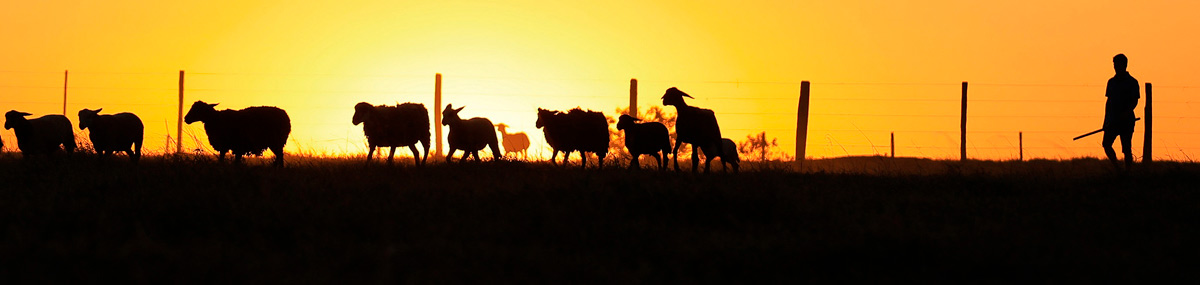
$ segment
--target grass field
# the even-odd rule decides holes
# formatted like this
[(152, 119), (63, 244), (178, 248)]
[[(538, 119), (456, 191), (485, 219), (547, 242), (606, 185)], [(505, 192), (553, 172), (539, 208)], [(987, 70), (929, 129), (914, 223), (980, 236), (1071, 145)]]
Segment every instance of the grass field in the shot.
[(286, 168), (270, 168), (265, 160), (251, 159), (244, 165), (221, 164), (208, 157), (146, 157), (139, 166), (119, 158), (103, 162), (86, 155), (65, 159), (25, 161), (10, 153), (0, 158), (0, 283), (252, 283), (794, 283), (812, 281), (831, 283), (902, 280), (949, 283), (1088, 283), (1158, 279), (1197, 280), (1197, 225), (1200, 221), (1200, 164), (1160, 162), (1123, 173), (1098, 160), (1007, 162), (961, 162), (869, 157), (810, 161), (804, 165), (785, 163), (743, 165), (743, 173), (701, 175), (613, 168), (584, 170), (541, 163), (503, 162), (429, 165), (421, 169), (405, 163), (392, 166), (349, 159), (291, 158)]

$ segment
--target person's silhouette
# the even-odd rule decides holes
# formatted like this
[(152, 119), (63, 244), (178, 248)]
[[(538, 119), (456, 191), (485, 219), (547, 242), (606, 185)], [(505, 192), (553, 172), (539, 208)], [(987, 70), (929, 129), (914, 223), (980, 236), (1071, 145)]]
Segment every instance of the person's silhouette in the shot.
[(1139, 82), (1127, 72), (1128, 58), (1123, 54), (1118, 54), (1112, 58), (1115, 74), (1112, 78), (1108, 80), (1106, 91), (1107, 102), (1103, 127), (1104, 133), (1102, 145), (1108, 158), (1116, 168), (1120, 168), (1115, 151), (1112, 146), (1116, 138), (1120, 135), (1126, 170), (1133, 165), (1133, 159), (1131, 142), (1136, 118), (1134, 112), (1140, 97)]

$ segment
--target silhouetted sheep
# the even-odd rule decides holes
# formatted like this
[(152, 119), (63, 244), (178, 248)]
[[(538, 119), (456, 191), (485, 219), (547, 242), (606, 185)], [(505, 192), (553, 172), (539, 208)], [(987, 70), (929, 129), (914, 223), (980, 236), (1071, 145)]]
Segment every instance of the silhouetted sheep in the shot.
[(112, 115), (99, 115), (102, 108), (95, 110), (82, 109), (78, 113), (80, 130), (90, 129), (89, 137), (96, 152), (102, 156), (115, 152), (122, 151), (126, 153), (134, 163), (140, 159), (143, 142), (144, 126), (139, 117), (134, 114), (126, 112)]
[(475, 157), (476, 161), (481, 161), (477, 151), (489, 146), (495, 160), (500, 159), (499, 147), (494, 127), (490, 120), (481, 117), (477, 117), (466, 120), (461, 119), (457, 114), (466, 106), (456, 109), (452, 108), (452, 104), (448, 104), (443, 111), (442, 122), (443, 125), (449, 126), (448, 141), (450, 149), (445, 161), (449, 162), (456, 151), (462, 149), (464, 153), (460, 161), (464, 161), (469, 155)]
[(603, 167), (603, 161), (607, 154), (609, 142), (608, 123), (607, 119), (601, 112), (587, 111), (577, 108), (571, 110), (567, 112), (553, 111), (539, 108), (539, 113), (536, 127), (542, 128), (547, 141), (551, 146), (554, 152), (551, 159), (554, 164), (558, 152), (565, 152), (563, 163), (567, 161), (571, 152), (580, 151), (581, 155), (582, 166), (586, 167), (587, 152), (594, 152), (600, 158), (599, 167)]
[[(668, 162), (664, 156), (669, 155), (672, 146), (670, 142), (669, 131), (663, 124), (656, 122), (638, 123), (640, 120), (628, 115), (621, 115), (616, 125), (616, 129), (625, 131), (625, 145), (632, 157), (630, 168), (641, 168), (638, 160), (639, 156), (645, 154), (653, 156), (656, 160), (656, 164), (660, 170), (666, 169)], [(658, 153), (662, 151), (662, 156)]]
[(740, 159), (736, 143), (730, 139), (726, 138), (722, 138), (721, 143), (722, 148), (720, 152), (718, 152), (710, 147), (701, 148), (706, 157), (719, 157), (722, 163), (722, 167), (723, 171), (728, 171), (729, 164), (733, 164), (733, 172), (737, 173), (739, 170)]
[(675, 106), (677, 111), (676, 129), (677, 137), (675, 145), (672, 151), (676, 171), (679, 171), (677, 152), (681, 144), (686, 143), (692, 145), (692, 157), (693, 173), (697, 172), (699, 163), (698, 148), (708, 147), (718, 151), (715, 156), (706, 153), (705, 172), (709, 172), (710, 163), (715, 157), (720, 156), (724, 149), (716, 147), (721, 143), (722, 136), (715, 115), (712, 110), (688, 106), (684, 101), (683, 97), (694, 98), (672, 86), (665, 93), (661, 99), (664, 105)]
[(552, 150), (551, 163), (557, 163), (556, 158), (559, 152), (564, 152), (564, 157), (563, 161), (565, 164), (570, 154), (575, 150), (570, 146), (575, 145), (576, 136), (570, 135), (571, 129), (571, 123), (567, 120), (565, 112), (555, 111), (539, 108), (538, 111), (538, 118), (534, 126), (542, 129), (545, 139)]
[[(352, 122), (355, 125), (363, 124), (363, 130), (369, 145), (367, 160), (370, 161), (377, 147), (390, 147), (388, 162), (392, 161), (396, 148), (400, 146), (407, 146), (413, 154), (417, 165), (423, 165), (427, 159), (430, 146), (430, 128), (428, 111), (422, 104), (414, 103), (406, 103), (395, 106), (374, 106), (365, 102), (356, 104)], [(424, 151), (424, 156), (415, 148), (418, 141), (422, 144)]]
[(502, 143), (506, 155), (510, 153), (519, 153), (522, 157), (526, 157), (528, 147), (531, 145), (527, 135), (523, 132), (519, 132), (510, 134), (506, 132), (507, 125), (502, 123), (495, 125), (503, 138)]
[(226, 152), (231, 152), (235, 157), (235, 161), (240, 161), (243, 155), (249, 154), (260, 155), (268, 148), (275, 154), (274, 164), (282, 167), (284, 160), (284, 154), (283, 149), (291, 130), (290, 118), (285, 111), (276, 107), (263, 106), (246, 108), (241, 110), (233, 110), (229, 109), (218, 111), (213, 108), (218, 104), (208, 104), (202, 101), (196, 101), (185, 116), (185, 122), (189, 124), (199, 121), (204, 123), (204, 127), (212, 147), (219, 152), (218, 159), (222, 161)]
[(70, 120), (62, 115), (47, 115), (34, 119), (25, 119), (32, 114), (12, 110), (6, 113), (5, 129), (13, 129), (17, 139), (18, 147), (25, 158), (35, 155), (49, 154), (62, 148), (69, 154), (73, 153), (76, 146)]

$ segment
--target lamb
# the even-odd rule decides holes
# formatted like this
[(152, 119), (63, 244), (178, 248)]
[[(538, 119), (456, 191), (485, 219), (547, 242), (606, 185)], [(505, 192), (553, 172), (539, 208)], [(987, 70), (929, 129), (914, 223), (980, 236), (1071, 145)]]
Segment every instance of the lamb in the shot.
[(656, 160), (656, 164), (660, 170), (664, 170), (668, 163), (665, 157), (660, 156), (659, 151), (664, 156), (669, 155), (671, 148), (669, 133), (668, 129), (661, 123), (656, 122), (638, 123), (640, 120), (628, 115), (621, 115), (618, 120), (616, 128), (625, 132), (625, 144), (632, 157), (631, 163), (629, 168), (641, 168), (638, 160), (639, 156), (645, 154), (652, 155)]
[(607, 119), (601, 112), (587, 111), (577, 108), (571, 110), (567, 112), (553, 111), (539, 108), (539, 113), (536, 127), (542, 128), (548, 143), (555, 150), (550, 161), (555, 162), (558, 152), (564, 152), (564, 164), (572, 151), (581, 151), (582, 166), (586, 167), (587, 156), (585, 152), (593, 152), (600, 158), (599, 167), (603, 167), (603, 161), (607, 154), (609, 142), (608, 123)]
[(226, 152), (231, 152), (235, 157), (235, 162), (240, 162), (243, 155), (251, 154), (256, 155), (262, 155), (265, 149), (270, 149), (275, 156), (274, 165), (282, 167), (284, 160), (284, 154), (283, 149), (291, 130), (290, 118), (285, 111), (279, 108), (265, 106), (251, 107), (240, 110), (232, 110), (228, 109), (217, 111), (214, 107), (219, 104), (209, 104), (202, 101), (196, 101), (185, 116), (185, 122), (189, 124), (199, 121), (204, 123), (204, 127), (213, 148), (219, 152), (218, 160), (223, 161)]
[(500, 159), (500, 154), (495, 130), (491, 121), (485, 118), (477, 117), (466, 120), (461, 119), (457, 114), (466, 106), (455, 109), (450, 104), (443, 110), (442, 123), (444, 125), (449, 126), (448, 143), (450, 148), (445, 160), (449, 162), (456, 151), (462, 149), (464, 153), (460, 161), (465, 161), (468, 155), (473, 156), (477, 161), (481, 161), (478, 151), (483, 149), (485, 146), (490, 148), (494, 160)]
[(740, 159), (736, 143), (732, 140), (727, 138), (721, 138), (721, 145), (722, 148), (719, 152), (710, 146), (701, 148), (706, 157), (719, 157), (722, 163), (722, 167), (723, 171), (728, 171), (730, 163), (732, 164), (733, 172), (735, 173), (739, 172), (739, 167)]
[(113, 115), (99, 115), (103, 108), (95, 110), (82, 109), (78, 113), (80, 130), (90, 129), (89, 137), (96, 152), (103, 156), (120, 151), (125, 152), (135, 164), (139, 160), (142, 151), (144, 128), (143, 124), (139, 117), (134, 114), (126, 112)]
[(510, 153), (518, 153), (523, 157), (527, 157), (527, 150), (530, 145), (529, 137), (523, 132), (519, 132), (510, 134), (506, 132), (507, 125), (502, 123), (495, 126), (502, 136), (502, 144), (506, 155)]
[(26, 158), (36, 155), (47, 155), (61, 148), (65, 150), (69, 155), (73, 153), (76, 146), (71, 128), (71, 123), (68, 118), (62, 115), (47, 115), (31, 120), (24, 118), (32, 114), (11, 110), (5, 114), (6, 121), (4, 126), (6, 130), (13, 129), (17, 139), (18, 147)]
[[(429, 113), (422, 103), (406, 103), (395, 106), (375, 106), (365, 102), (360, 102), (355, 107), (355, 112), (351, 121), (355, 125), (363, 124), (363, 131), (368, 141), (369, 149), (366, 160), (370, 161), (377, 147), (390, 147), (390, 151), (387, 161), (391, 163), (397, 146), (407, 146), (413, 154), (418, 166), (423, 165), (428, 157), (431, 136), (430, 132)], [(424, 150), (424, 156), (419, 153), (416, 146), (419, 141), (422, 145)]]
[(675, 106), (677, 111), (676, 131), (677, 135), (676, 143), (672, 151), (676, 171), (680, 171), (677, 154), (679, 148), (684, 142), (692, 145), (692, 169), (693, 173), (697, 172), (699, 162), (698, 149), (707, 147), (716, 151), (711, 155), (706, 152), (705, 173), (709, 173), (710, 163), (716, 157), (722, 155), (723, 149), (719, 147), (722, 137), (715, 115), (712, 110), (688, 106), (682, 97), (694, 98), (674, 87), (670, 87), (661, 98), (664, 105)]

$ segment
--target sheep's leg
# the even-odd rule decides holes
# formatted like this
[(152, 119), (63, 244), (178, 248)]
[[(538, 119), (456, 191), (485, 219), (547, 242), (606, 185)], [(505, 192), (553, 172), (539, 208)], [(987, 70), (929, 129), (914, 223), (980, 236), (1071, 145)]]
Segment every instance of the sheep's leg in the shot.
[(368, 153), (366, 158), (368, 162), (370, 162), (374, 153), (376, 149), (376, 146), (372, 145), (369, 147)]
[[(699, 154), (700, 148), (694, 144), (692, 144), (692, 169), (694, 174), (698, 171), (699, 161)], [(706, 164), (705, 173), (708, 173), (708, 168), (709, 164)], [(708, 157), (710, 156), (705, 156)]]
[(500, 160), (501, 156), (498, 143), (494, 142), (493, 142), (489, 144), (491, 152), (492, 152), (494, 161), (495, 160)]
[(138, 138), (134, 143), (134, 147), (133, 151), (136, 155), (136, 157), (132, 158), (132, 161), (136, 163), (138, 161), (139, 161), (142, 154), (142, 146), (143, 142), (141, 138)]
[(421, 141), (423, 147), (424, 153), (421, 159), (420, 160), (420, 165), (424, 165), (426, 162), (428, 158), (429, 154), (430, 143), (428, 139)]
[(277, 147), (271, 147), (270, 149), (274, 155), (275, 157), (274, 165), (280, 167), (282, 167), (284, 163), (284, 157), (283, 146), (281, 145)]
[(606, 154), (602, 153), (597, 153), (598, 159), (598, 168), (596, 169), (602, 169), (604, 164), (604, 160), (606, 156)]
[(456, 149), (451, 148), (445, 158), (445, 160), (447, 163), (451, 162), (453, 156), (456, 151)]
[(387, 160), (388, 164), (390, 164), (392, 163), (395, 152), (396, 147), (391, 145), (389, 155)]
[(584, 151), (580, 151), (581, 161), (581, 167), (582, 169), (586, 169), (588, 155)]
[(631, 169), (639, 169), (640, 167), (639, 158), (640, 154), (633, 154), (631, 153), (632, 158), (630, 164), (628, 168)]
[(557, 164), (557, 163), (556, 159), (559, 151), (557, 150), (552, 150), (552, 155), (551, 160), (552, 164)]
[[(682, 144), (682, 142), (680, 141), (676, 141), (676, 143), (674, 147), (671, 152), (671, 155), (673, 158), (675, 169), (676, 172), (680, 171), (680, 167), (679, 167), (677, 154), (678, 150)], [(695, 155), (694, 152), (693, 155)]]
[(224, 160), (224, 158), (228, 150), (221, 150), (220, 152), (219, 150), (218, 161), (219, 162), (223, 162)]
[(656, 164), (657, 167), (658, 165), (658, 170), (661, 171), (665, 169), (665, 165), (663, 157), (661, 157), (659, 153), (655, 152), (656, 153), (651, 153), (650, 155), (655, 158)]
[(413, 153), (415, 159), (414, 164), (419, 165), (417, 166), (421, 165), (421, 154), (419, 153), (415, 143), (413, 144), (408, 146), (409, 150)]

